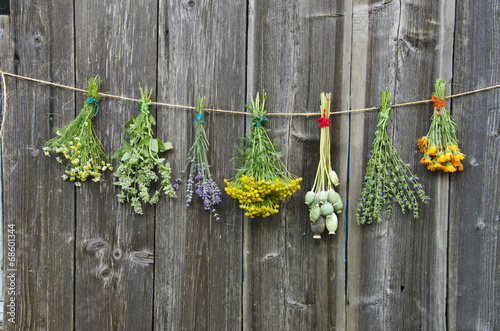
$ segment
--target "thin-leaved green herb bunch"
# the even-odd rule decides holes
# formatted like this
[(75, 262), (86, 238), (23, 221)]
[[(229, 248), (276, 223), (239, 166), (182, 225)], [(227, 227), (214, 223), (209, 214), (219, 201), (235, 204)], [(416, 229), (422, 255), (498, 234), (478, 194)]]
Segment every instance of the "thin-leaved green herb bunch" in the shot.
[(233, 179), (224, 180), (227, 186), (225, 190), (228, 195), (239, 200), (240, 208), (246, 210), (245, 215), (253, 218), (258, 216), (265, 217), (278, 213), (279, 202), (290, 196), (300, 188), (299, 184), (302, 179), (290, 173), (281, 161), (284, 154), (278, 150), (276, 145), (277, 141), (272, 142), (268, 135), (269, 129), (264, 128), (262, 124), (267, 121), (265, 106), (266, 95), (263, 91), (261, 101), (258, 92), (254, 100), (251, 95), (251, 105), (247, 107), (252, 114), (250, 135), (246, 137), (241, 137), (242, 145), (238, 150), (240, 155), (231, 159), (241, 165)]
[[(218, 185), (212, 178), (207, 155), (209, 144), (205, 130), (204, 116), (205, 104), (205, 99), (198, 96), (198, 100), (196, 110), (197, 115), (195, 119), (195, 132), (196, 134), (194, 142), (188, 153), (188, 163), (185, 171), (180, 172), (182, 176), (187, 176), (186, 191), (186, 208), (192, 203), (194, 193), (201, 197), (205, 210), (210, 211), (217, 221), (221, 219), (216, 210), (216, 206), (221, 202), (221, 191)], [(182, 179), (177, 179), (173, 189), (178, 190), (178, 184), (182, 183)]]
[(387, 220), (391, 217), (393, 199), (399, 204), (404, 214), (407, 209), (413, 213), (414, 218), (418, 218), (419, 214), (418, 198), (425, 203), (431, 199), (425, 194), (424, 185), (419, 182), (419, 178), (414, 175), (410, 169), (411, 164), (404, 163), (387, 135), (387, 123), (391, 107), (390, 101), (391, 95), (386, 88), (382, 93), (382, 100), (376, 132), (371, 151), (368, 155), (368, 162), (364, 180), (362, 194), (357, 206), (356, 215), (357, 224), (369, 224), (373, 221), (381, 222), (383, 219), (382, 211), (385, 206), (387, 207)]
[[(150, 114), (149, 110), (151, 90), (140, 88), (141, 98), (139, 102), (140, 106), (140, 114), (126, 122), (124, 130), (130, 142), (123, 141), (123, 146), (114, 153), (113, 158), (119, 158), (119, 165), (114, 175), (119, 179), (114, 184), (120, 186), (120, 191), (117, 196), (120, 203), (130, 202), (136, 214), (143, 214), (143, 209), (141, 201), (145, 203), (156, 204), (159, 200), (162, 191), (170, 197), (176, 197), (171, 181), (171, 169), (170, 165), (164, 158), (160, 158), (158, 154), (169, 150), (173, 148), (171, 142), (163, 142), (157, 138), (153, 138), (153, 133), (152, 126), (156, 124), (154, 117)], [(150, 197), (150, 192), (151, 184), (159, 179), (158, 175), (154, 172), (155, 165), (161, 177), (161, 181), (159, 186)]]
[(109, 170), (113, 170), (106, 152), (95, 132), (92, 120), (98, 113), (100, 97), (99, 98), (98, 87), (101, 81), (98, 77), (88, 80), (88, 89), (87, 98), (81, 111), (76, 118), (63, 128), (55, 128), (54, 131), (57, 136), (46, 142), (43, 148), (45, 155), (50, 156), (50, 152), (63, 154), (55, 159), (62, 164), (67, 162), (65, 173), (62, 175), (62, 179), (74, 182), (77, 187), (83, 182), (92, 176), (92, 181), (99, 182), (103, 171)]
[(320, 97), (321, 101), (320, 109), (323, 116), (318, 119), (320, 130), (320, 158), (314, 183), (311, 191), (307, 192), (305, 196), (305, 202), (309, 208), (309, 218), (314, 239), (320, 239), (325, 227), (328, 229), (329, 234), (334, 234), (338, 226), (338, 219), (335, 213), (340, 213), (343, 208), (343, 203), (339, 194), (335, 191), (334, 187), (339, 185), (339, 179), (337, 173), (332, 169), (330, 147), (330, 107), (331, 94), (321, 93)]

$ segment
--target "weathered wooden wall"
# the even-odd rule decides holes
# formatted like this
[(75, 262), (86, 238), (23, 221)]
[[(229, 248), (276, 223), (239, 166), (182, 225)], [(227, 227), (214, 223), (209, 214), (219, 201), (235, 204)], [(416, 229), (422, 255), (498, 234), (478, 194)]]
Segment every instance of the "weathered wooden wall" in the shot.
[[(353, 218), (376, 125), (377, 112), (333, 115), (331, 129), (333, 165), (341, 177), (340, 193), (345, 202), (337, 234), (313, 241), (302, 196), (312, 185), (318, 161), (319, 133), (315, 116), (272, 116), (272, 112), (291, 113), (318, 112), (320, 92), (333, 93), (333, 112), (374, 106), (380, 102), (380, 92), (388, 86), (395, 103), (428, 99), (438, 77), (447, 80), (447, 95), (500, 83), (500, 2), (402, 0), (398, 1), (349, 0), (335, 1), (217, 1), (199, 0), (167, 1), (46, 1), (10, 1), (10, 15), (0, 15), (0, 68), (4, 71), (83, 88), (89, 76), (100, 75), (104, 92), (138, 98), (138, 83), (153, 88), (154, 100), (194, 106), (198, 93), (207, 97), (209, 107), (242, 111), (250, 93), (266, 91), (272, 138), (277, 138), (289, 171), (303, 178), (302, 189), (281, 205), (279, 214), (266, 219), (246, 219), (235, 201), (224, 194), (219, 212), (223, 220), (216, 222), (198, 201), (186, 209), (183, 187), (177, 199), (162, 198), (156, 207), (147, 207), (143, 216), (136, 216), (128, 205), (119, 205), (109, 172), (101, 185), (86, 183), (77, 189), (61, 180), (62, 167), (40, 149), (53, 136), (52, 128), (67, 124), (79, 111), (85, 99), (80, 94), (9, 78), (2, 149), (3, 219), (4, 235), (9, 224), (16, 227), (16, 324), (4, 321), (4, 330), (236, 330), (494, 330), (500, 328), (499, 196), (500, 140), (499, 89), (453, 99), (447, 103), (460, 127), (458, 134), (466, 158), (463, 173), (446, 174), (428, 172), (420, 163), (415, 139), (427, 133), (432, 109), (429, 104), (394, 109), (388, 126), (393, 143), (425, 185), (432, 203), (422, 206), (419, 220), (396, 209), (390, 221), (359, 227)], [(206, 118), (213, 175), (220, 185), (234, 174), (232, 161), (240, 136), (249, 130), (246, 117), (235, 114), (207, 113)], [(194, 112), (161, 106), (153, 111), (157, 119), (157, 135), (175, 146), (167, 155), (177, 178), (186, 163), (187, 151), (194, 139)], [(98, 134), (110, 154), (120, 146), (125, 122), (139, 111), (136, 103), (103, 98), (95, 123)]]

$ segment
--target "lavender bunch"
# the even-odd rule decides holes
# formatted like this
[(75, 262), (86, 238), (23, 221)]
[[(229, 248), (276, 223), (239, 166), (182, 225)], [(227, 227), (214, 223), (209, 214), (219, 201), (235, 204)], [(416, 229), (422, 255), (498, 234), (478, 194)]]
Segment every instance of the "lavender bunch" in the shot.
[(404, 163), (387, 135), (387, 123), (391, 107), (390, 101), (391, 95), (386, 88), (382, 93), (382, 102), (372, 150), (368, 155), (369, 159), (364, 180), (362, 194), (357, 206), (356, 215), (357, 224), (369, 224), (375, 220), (379, 223), (383, 221), (381, 211), (385, 206), (387, 209), (387, 219), (391, 218), (392, 208), (392, 202), (395, 200), (400, 206), (403, 213), (407, 209), (413, 213), (414, 219), (419, 216), (418, 198), (425, 203), (431, 199), (424, 193), (424, 185), (419, 182), (419, 178), (414, 175), (410, 169), (411, 164)]
[[(221, 191), (218, 185), (212, 178), (210, 171), (210, 166), (207, 157), (207, 151), (209, 145), (205, 130), (203, 119), (203, 115), (205, 107), (205, 98), (198, 97), (198, 101), (196, 109), (197, 112), (195, 130), (196, 134), (195, 140), (188, 153), (188, 163), (185, 170), (181, 174), (185, 177), (187, 172), (186, 193), (186, 207), (189, 207), (193, 199), (194, 194), (200, 196), (203, 202), (204, 210), (211, 212), (217, 221), (220, 220), (219, 214), (217, 212), (215, 206), (221, 202)], [(183, 180), (177, 179), (173, 189), (178, 189)]]

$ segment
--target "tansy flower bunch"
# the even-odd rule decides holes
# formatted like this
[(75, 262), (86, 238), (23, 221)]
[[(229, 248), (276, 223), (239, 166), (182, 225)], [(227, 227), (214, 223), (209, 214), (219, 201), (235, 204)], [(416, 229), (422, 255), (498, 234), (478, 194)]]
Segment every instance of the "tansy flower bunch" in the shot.
[(62, 164), (67, 161), (67, 166), (65, 172), (62, 176), (63, 180), (68, 180), (74, 182), (76, 187), (81, 186), (81, 183), (92, 177), (92, 181), (97, 182), (101, 180), (101, 172), (108, 170), (113, 170), (109, 162), (109, 158), (95, 132), (92, 120), (95, 116), (99, 108), (98, 103), (100, 99), (98, 92), (98, 84), (102, 81), (97, 77), (88, 80), (88, 88), (87, 99), (79, 115), (70, 123), (62, 128), (57, 128), (54, 130), (57, 136), (47, 141), (43, 148), (45, 155), (50, 157), (50, 152), (59, 153), (63, 155), (56, 157), (57, 161)]
[(446, 110), (444, 97), (445, 89), (445, 83), (443, 79), (438, 79), (435, 84), (435, 91), (432, 97), (434, 104), (434, 111), (431, 120), (431, 125), (427, 135), (417, 140), (419, 148), (424, 155), (420, 163), (427, 165), (427, 168), (432, 171), (439, 170), (447, 172), (463, 171), (463, 166), (461, 162), (466, 156), (460, 152), (458, 145), (458, 141), (456, 137), (455, 127), (457, 127), (450, 113)]
[(417, 219), (419, 212), (417, 197), (425, 203), (429, 200), (424, 191), (424, 185), (419, 182), (419, 178), (414, 175), (409, 168), (412, 165), (404, 163), (387, 135), (387, 123), (391, 107), (390, 101), (391, 96), (387, 89), (382, 92), (382, 100), (376, 132), (371, 151), (368, 155), (369, 159), (364, 180), (362, 194), (357, 206), (356, 215), (357, 224), (369, 224), (375, 220), (379, 222), (383, 221), (381, 210), (387, 205), (387, 219), (391, 218), (392, 208), (392, 201), (395, 200), (401, 207), (403, 213), (405, 213), (406, 208), (413, 212), (413, 216)]
[(225, 190), (229, 196), (239, 200), (240, 208), (247, 210), (245, 214), (251, 218), (258, 216), (267, 217), (277, 213), (280, 201), (290, 196), (300, 188), (299, 184), (302, 179), (288, 172), (281, 160), (283, 153), (277, 150), (276, 141), (271, 142), (268, 135), (269, 130), (262, 126), (263, 122), (268, 121), (264, 107), (266, 98), (266, 92), (262, 92), (262, 103), (257, 93), (255, 100), (251, 96), (251, 106), (245, 106), (250, 110), (252, 117), (252, 125), (250, 135), (246, 137), (242, 137), (243, 145), (239, 150), (240, 156), (232, 159), (241, 165), (241, 169), (237, 169), (237, 174), (234, 179), (224, 180), (227, 186)]
[(334, 186), (339, 185), (339, 179), (335, 171), (332, 171), (330, 149), (330, 135), (329, 131), (330, 119), (330, 102), (331, 94), (321, 93), (321, 104), (320, 108), (323, 116), (318, 119), (320, 128), (320, 159), (313, 187), (305, 196), (305, 202), (309, 207), (309, 218), (314, 239), (320, 239), (323, 232), (326, 226), (330, 234), (335, 234), (338, 224), (338, 219), (335, 213), (340, 213), (343, 208), (343, 203), (339, 194), (334, 190)]
[[(171, 182), (171, 168), (169, 163), (163, 158), (159, 158), (158, 154), (173, 148), (170, 142), (163, 142), (157, 138), (153, 138), (153, 134), (152, 125), (156, 124), (154, 117), (150, 115), (149, 110), (151, 90), (140, 88), (141, 100), (139, 100), (140, 108), (140, 115), (131, 119), (125, 124), (125, 132), (131, 143), (123, 142), (123, 146), (114, 153), (113, 158), (119, 158), (119, 166), (115, 174), (119, 181), (113, 184), (120, 186), (121, 191), (117, 196), (120, 203), (130, 201), (135, 213), (139, 214), (143, 214), (143, 210), (140, 199), (145, 203), (156, 204), (159, 200), (160, 195), (162, 191), (170, 197), (175, 197), (176, 195)], [(149, 193), (152, 181), (158, 181), (158, 176), (154, 170), (155, 165), (162, 179), (158, 189), (157, 188), (151, 197)]]
[[(216, 220), (221, 220), (216, 210), (215, 206), (221, 202), (221, 191), (218, 185), (212, 178), (208, 161), (207, 154), (209, 143), (206, 135), (204, 119), (205, 99), (198, 96), (198, 101), (196, 109), (197, 114), (195, 128), (196, 135), (195, 140), (188, 153), (188, 161), (187, 168), (188, 178), (186, 186), (186, 206), (188, 207), (192, 201), (194, 193), (201, 197), (206, 211), (211, 211)], [(173, 186), (176, 191), (178, 188), (178, 184), (182, 183), (182, 179), (177, 179)], [(180, 174), (186, 175), (185, 170)]]

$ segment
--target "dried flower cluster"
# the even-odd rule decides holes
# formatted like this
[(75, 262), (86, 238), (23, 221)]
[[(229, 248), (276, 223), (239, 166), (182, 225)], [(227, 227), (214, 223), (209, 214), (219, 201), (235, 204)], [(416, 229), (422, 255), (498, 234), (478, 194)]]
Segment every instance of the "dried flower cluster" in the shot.
[[(152, 125), (156, 124), (154, 117), (149, 113), (149, 109), (151, 92), (146, 87), (144, 91), (140, 88), (141, 95), (140, 106), (140, 114), (136, 117), (134, 117), (125, 124), (125, 132), (131, 143), (123, 142), (123, 146), (114, 153), (113, 158), (119, 158), (119, 166), (115, 174), (118, 179), (114, 184), (120, 186), (121, 191), (117, 196), (120, 204), (129, 200), (136, 214), (143, 214), (143, 210), (141, 200), (152, 205), (157, 203), (162, 191), (167, 195), (174, 198), (176, 195), (171, 182), (171, 168), (169, 163), (163, 158), (159, 158), (158, 154), (169, 150), (173, 148), (170, 142), (162, 142), (157, 138), (153, 138), (153, 134)], [(150, 197), (150, 192), (151, 183), (158, 180), (158, 176), (153, 169), (156, 166), (161, 177), (160, 187)]]
[[(209, 162), (207, 156), (208, 147), (209, 145), (205, 130), (204, 116), (205, 104), (205, 99), (199, 96), (196, 109), (197, 114), (195, 128), (196, 136), (193, 144), (188, 153), (188, 163), (186, 167), (186, 171), (181, 172), (185, 176), (187, 172), (186, 195), (186, 206), (188, 207), (192, 202), (194, 193), (201, 197), (205, 210), (210, 211), (217, 221), (221, 219), (216, 210), (216, 206), (221, 202), (221, 191), (217, 183), (212, 179)], [(182, 179), (177, 179), (173, 189), (178, 190), (178, 184), (182, 183)]]
[(379, 222), (383, 221), (382, 210), (387, 205), (387, 219), (391, 218), (392, 206), (392, 201), (396, 200), (401, 207), (403, 213), (407, 209), (413, 212), (413, 216), (417, 218), (419, 214), (419, 210), (417, 197), (425, 203), (429, 200), (424, 191), (424, 185), (419, 182), (419, 178), (414, 175), (410, 169), (411, 164), (404, 163), (387, 135), (387, 123), (391, 107), (390, 101), (391, 96), (387, 89), (382, 92), (382, 101), (378, 124), (373, 143), (372, 151), (368, 155), (369, 159), (364, 180), (362, 194), (357, 206), (356, 219), (358, 224), (369, 224), (375, 220)]
[(329, 130), (330, 120), (330, 104), (331, 94), (321, 93), (321, 104), (320, 109), (323, 115), (319, 119), (321, 131), (320, 134), (320, 159), (314, 183), (311, 191), (307, 192), (305, 196), (305, 202), (309, 208), (309, 219), (314, 238), (319, 240), (326, 227), (328, 230), (329, 234), (334, 234), (338, 226), (338, 219), (335, 213), (340, 213), (343, 208), (343, 203), (339, 194), (334, 190), (334, 186), (339, 185), (339, 179), (331, 164), (330, 143), (330, 134)]
[(445, 89), (445, 83), (443, 79), (435, 81), (435, 91), (432, 98), (434, 102), (434, 111), (431, 120), (431, 125), (427, 135), (417, 140), (419, 148), (424, 155), (420, 163), (427, 165), (427, 168), (432, 171), (439, 170), (447, 172), (463, 171), (463, 166), (461, 162), (465, 157), (458, 147), (458, 141), (456, 137), (455, 127), (457, 127), (450, 113), (446, 110), (444, 97)]
[(245, 215), (253, 218), (258, 216), (267, 217), (277, 213), (279, 209), (279, 202), (290, 196), (300, 188), (299, 184), (302, 179), (290, 173), (281, 161), (283, 153), (277, 150), (276, 141), (272, 142), (268, 135), (269, 130), (262, 126), (263, 122), (268, 121), (265, 106), (266, 95), (263, 91), (261, 103), (258, 93), (254, 100), (251, 96), (251, 106), (247, 106), (252, 115), (250, 136), (241, 138), (244, 144), (239, 149), (240, 156), (232, 159), (242, 166), (237, 170), (237, 174), (234, 179), (224, 180), (227, 186), (225, 190), (228, 195), (238, 200), (242, 209), (246, 210)]
[(95, 132), (92, 120), (97, 113), (99, 100), (98, 87), (101, 81), (98, 77), (88, 80), (88, 90), (87, 99), (79, 115), (70, 123), (62, 128), (56, 128), (55, 132), (57, 136), (46, 142), (43, 149), (46, 156), (50, 156), (50, 152), (61, 153), (62, 157), (59, 156), (55, 159), (62, 164), (68, 161), (65, 172), (62, 176), (63, 180), (68, 180), (74, 182), (77, 187), (88, 178), (93, 177), (91, 181), (98, 182), (101, 178), (101, 172), (108, 170), (113, 170), (108, 157), (100, 141)]

